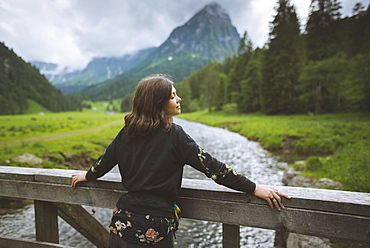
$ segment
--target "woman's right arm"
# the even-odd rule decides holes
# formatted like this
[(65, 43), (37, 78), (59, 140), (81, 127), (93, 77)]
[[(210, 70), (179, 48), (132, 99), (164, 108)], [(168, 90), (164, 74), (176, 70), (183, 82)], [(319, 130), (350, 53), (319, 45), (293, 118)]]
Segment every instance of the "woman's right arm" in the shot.
[(246, 177), (236, 172), (225, 164), (219, 161), (203, 150), (203, 149), (196, 145), (189, 153), (188, 160), (185, 162), (190, 165), (194, 168), (206, 174), (210, 178), (211, 178), (217, 183), (236, 190), (242, 191), (253, 194), (258, 197), (266, 200), (272, 210), (275, 208), (281, 210), (284, 206), (281, 200), (282, 200), (280, 196), (290, 199), (290, 197), (286, 194), (278, 191), (275, 187), (271, 186), (262, 185), (258, 185), (253, 182)]
[(287, 194), (280, 192), (273, 186), (258, 185), (244, 176), (236, 172), (224, 163), (217, 160), (197, 145), (195, 141), (182, 130), (182, 135), (180, 151), (186, 151), (179, 154), (185, 154), (185, 163), (190, 165), (194, 168), (206, 174), (206, 176), (213, 179), (217, 183), (236, 190), (247, 192), (265, 200), (266, 200), (272, 210), (276, 207), (280, 211), (284, 206), (281, 201), (281, 196), (291, 199)]
[(281, 201), (282, 200), (280, 196), (282, 196), (288, 199), (292, 198), (286, 194), (279, 191), (275, 188), (273, 186), (261, 185), (256, 185), (255, 192), (254, 190), (254, 195), (267, 201), (271, 209), (274, 210), (274, 206), (276, 209), (280, 210), (285, 207)]

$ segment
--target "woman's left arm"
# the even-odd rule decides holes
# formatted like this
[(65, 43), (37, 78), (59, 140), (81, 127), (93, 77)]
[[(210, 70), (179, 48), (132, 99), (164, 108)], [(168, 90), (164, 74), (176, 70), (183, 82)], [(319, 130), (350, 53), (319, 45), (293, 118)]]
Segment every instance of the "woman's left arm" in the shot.
[(78, 182), (87, 181), (86, 177), (86, 173), (82, 173), (78, 174), (73, 174), (72, 177), (72, 182), (71, 186), (73, 187), (77, 187), (76, 186)]
[(121, 129), (121, 131), (110, 144), (107, 148), (103, 155), (102, 155), (96, 160), (94, 162), (91, 167), (86, 173), (74, 174), (72, 176), (72, 181), (71, 185), (72, 187), (76, 187), (77, 183), (85, 181), (92, 181), (104, 175), (114, 167), (118, 162), (116, 152), (116, 143), (117, 139), (122, 131)]

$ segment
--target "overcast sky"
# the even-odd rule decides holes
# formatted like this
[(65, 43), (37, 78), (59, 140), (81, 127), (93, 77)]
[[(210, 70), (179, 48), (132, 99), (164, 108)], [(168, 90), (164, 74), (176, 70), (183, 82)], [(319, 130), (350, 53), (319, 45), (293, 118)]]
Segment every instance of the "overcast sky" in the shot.
[[(276, 13), (274, 9), (278, 0), (10, 0), (0, 0), (0, 41), (4, 42), (7, 47), (11, 48), (26, 61), (38, 60), (76, 68), (83, 68), (93, 57), (119, 56), (141, 49), (160, 45), (167, 39), (173, 29), (185, 23), (208, 3), (217, 2), (225, 9), (230, 16), (232, 23), (237, 29), (240, 35), (247, 31), (255, 46), (263, 46), (268, 39), (269, 25)], [(302, 25), (306, 24), (309, 8), (310, 0), (290, 0), (295, 6)], [(361, 2), (367, 7), (370, 0), (339, 0), (343, 7), (341, 11), (344, 16), (350, 16), (355, 2)]]

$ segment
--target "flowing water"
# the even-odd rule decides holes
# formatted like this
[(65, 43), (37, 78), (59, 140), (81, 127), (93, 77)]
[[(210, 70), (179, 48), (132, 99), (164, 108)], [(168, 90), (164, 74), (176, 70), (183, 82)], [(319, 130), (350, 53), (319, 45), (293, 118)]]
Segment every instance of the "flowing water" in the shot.
[[(286, 163), (280, 162), (272, 155), (261, 147), (258, 143), (250, 141), (238, 134), (230, 132), (224, 129), (211, 127), (202, 124), (191, 122), (176, 118), (175, 122), (181, 125), (190, 136), (192, 136), (202, 148), (208, 151), (213, 156), (231, 166), (232, 168), (246, 176), (258, 184), (281, 185), (282, 174), (287, 165)], [(180, 229), (176, 232), (175, 247), (187, 248), (198, 247), (222, 247), (222, 224), (211, 222), (186, 219), (180, 219)], [(4, 236), (22, 238), (35, 240), (34, 212), (33, 203), (12, 213), (0, 215), (0, 235)], [(240, 227), (241, 241), (241, 247), (273, 247), (274, 237), (274, 231), (262, 229), (246, 227)], [(60, 244), (73, 247), (95, 247), (92, 244), (59, 217), (59, 222)], [(109, 225), (112, 209), (95, 208), (87, 206), (85, 207), (90, 213), (93, 209), (97, 212), (93, 215), (105, 226)], [(210, 180), (203, 174), (195, 170), (189, 166), (185, 166), (184, 175), (185, 178)]]

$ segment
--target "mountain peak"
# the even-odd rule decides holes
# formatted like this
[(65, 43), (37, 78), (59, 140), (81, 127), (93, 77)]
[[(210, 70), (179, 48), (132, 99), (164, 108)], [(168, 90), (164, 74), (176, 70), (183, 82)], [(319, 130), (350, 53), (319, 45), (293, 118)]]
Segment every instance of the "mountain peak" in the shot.
[(168, 57), (170, 61), (180, 57), (187, 56), (208, 61), (209, 60), (220, 60), (233, 54), (237, 49), (240, 37), (235, 27), (232, 26), (230, 18), (226, 11), (217, 2), (212, 2), (198, 12), (187, 22), (183, 25), (173, 30), (169, 37), (158, 49), (153, 55), (153, 59), (152, 63), (156, 63), (155, 61), (164, 57)]
[(193, 16), (188, 22), (188, 24), (191, 24), (195, 22), (200, 22), (204, 21), (213, 22), (219, 22), (217, 21), (228, 22), (231, 26), (231, 21), (229, 16), (225, 9), (221, 7), (218, 3), (214, 2), (211, 3), (207, 5)]
[(213, 2), (207, 5), (199, 12), (197, 13), (201, 13), (202, 12), (207, 14), (211, 16), (224, 18), (229, 19), (229, 17), (225, 9), (223, 9), (217, 2)]

